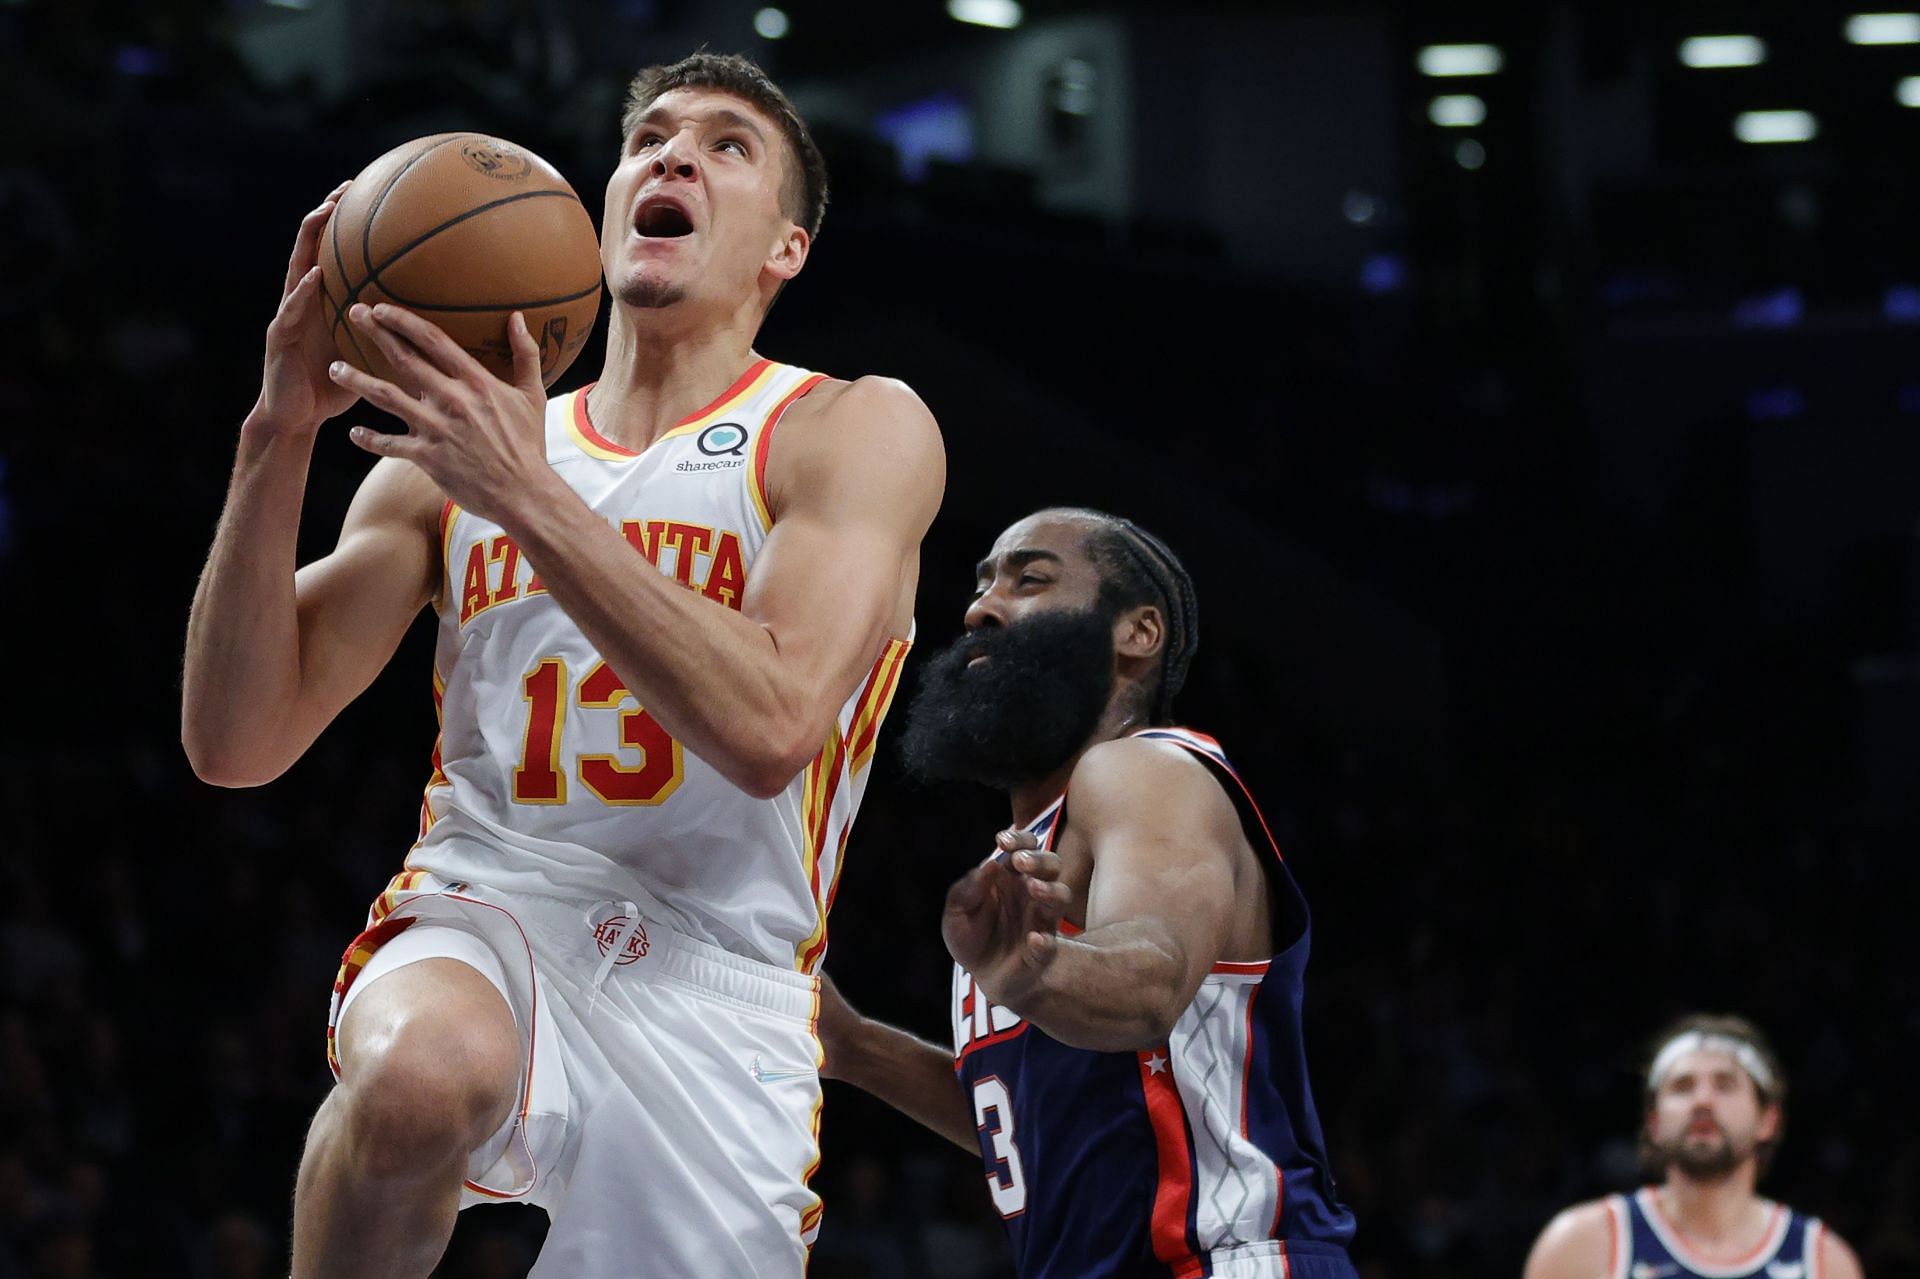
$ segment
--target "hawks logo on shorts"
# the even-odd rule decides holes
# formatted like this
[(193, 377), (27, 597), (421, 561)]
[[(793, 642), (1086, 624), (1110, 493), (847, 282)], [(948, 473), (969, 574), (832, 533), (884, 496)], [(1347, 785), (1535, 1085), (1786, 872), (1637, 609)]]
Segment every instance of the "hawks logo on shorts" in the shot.
[(644, 923), (622, 915), (615, 915), (599, 922), (593, 929), (595, 941), (603, 956), (618, 944), (621, 952), (614, 961), (616, 965), (631, 964), (648, 954), (650, 947)]
[[(513, 892), (644, 903), (686, 933), (744, 955), (810, 972), (820, 963), (845, 842), (909, 644), (892, 640), (842, 706), (817, 758), (770, 801), (750, 797), (666, 732), (548, 594), (539, 569), (500, 526), (449, 503), (442, 517), (444, 579), (435, 667), (435, 697), (442, 727), (422, 808), (421, 836), (406, 866)], [(770, 447), (786, 409), (825, 378), (761, 359), (721, 396), (637, 454), (603, 437), (591, 421), (588, 388), (548, 401), (546, 453), (556, 472), (643, 558), (680, 585), (728, 608), (740, 608), (750, 570), (773, 525), (764, 482)]]

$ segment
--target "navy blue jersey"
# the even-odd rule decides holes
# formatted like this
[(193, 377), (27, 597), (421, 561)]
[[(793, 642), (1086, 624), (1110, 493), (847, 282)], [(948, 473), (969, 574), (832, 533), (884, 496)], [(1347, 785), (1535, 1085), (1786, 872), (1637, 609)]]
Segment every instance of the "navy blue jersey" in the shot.
[[(1226, 1279), (1340, 1279), (1353, 1275), (1344, 1250), (1354, 1231), (1353, 1216), (1337, 1201), (1309, 1083), (1301, 1029), (1302, 982), (1310, 941), (1304, 901), (1246, 789), (1213, 739), (1184, 729), (1154, 728), (1135, 735), (1180, 744), (1208, 763), (1239, 808), (1251, 842), (1267, 862), (1277, 951), (1268, 961), (1217, 963), (1163, 1045), (1139, 1053), (1090, 1051), (1066, 1046), (983, 996), (968, 973), (956, 965), (953, 998), (957, 1074), (974, 1108), (990, 1195), (1005, 1221), (1021, 1279), (1121, 1279), (1210, 1276)], [(1028, 827), (1051, 849), (1064, 825), (1065, 795)]]
[(1675, 1224), (1664, 1215), (1651, 1188), (1644, 1188), (1632, 1196), (1614, 1195), (1606, 1201), (1613, 1233), (1611, 1279), (1821, 1279), (1818, 1238), (1824, 1228), (1818, 1219), (1797, 1213), (1784, 1204), (1772, 1204), (1770, 1225), (1757, 1249), (1737, 1262), (1718, 1264), (1703, 1261), (1692, 1253)]

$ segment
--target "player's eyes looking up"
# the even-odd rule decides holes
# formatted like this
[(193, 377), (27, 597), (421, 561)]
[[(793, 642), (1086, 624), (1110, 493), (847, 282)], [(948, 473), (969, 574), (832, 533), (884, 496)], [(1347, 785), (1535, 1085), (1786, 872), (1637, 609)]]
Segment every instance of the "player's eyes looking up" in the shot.
[[(716, 151), (728, 151), (744, 159), (750, 159), (752, 155), (751, 147), (742, 139), (730, 136), (721, 138), (711, 148)], [(659, 132), (648, 130), (635, 134), (631, 150), (636, 154), (646, 150), (663, 145), (666, 139)]]

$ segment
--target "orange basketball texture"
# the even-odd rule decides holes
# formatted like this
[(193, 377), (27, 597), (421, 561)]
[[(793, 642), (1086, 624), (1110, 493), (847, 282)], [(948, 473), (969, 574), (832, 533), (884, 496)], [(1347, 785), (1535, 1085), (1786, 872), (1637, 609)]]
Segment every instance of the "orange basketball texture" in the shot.
[(415, 139), (382, 155), (360, 173), (335, 210), (322, 237), (320, 255), (327, 317), (339, 356), (374, 376), (393, 381), (391, 367), (373, 342), (346, 318), (352, 304), (392, 301), (432, 321), (496, 375), (512, 380), (512, 356), (506, 329), (510, 312), (520, 309), (540, 346), (542, 384), (552, 386), (584, 347), (597, 317), (602, 283), (598, 241), (591, 218), (570, 185), (548, 162), (515, 143), (477, 133), (447, 133)]

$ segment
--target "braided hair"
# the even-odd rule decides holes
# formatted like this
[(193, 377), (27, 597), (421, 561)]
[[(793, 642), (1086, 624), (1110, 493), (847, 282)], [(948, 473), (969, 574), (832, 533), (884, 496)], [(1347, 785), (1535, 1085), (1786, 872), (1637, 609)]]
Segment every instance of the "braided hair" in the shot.
[(1151, 724), (1172, 723), (1172, 701), (1184, 685), (1199, 636), (1196, 596), (1190, 575), (1174, 552), (1158, 537), (1125, 518), (1086, 508), (1072, 508), (1062, 512), (1093, 523), (1084, 547), (1102, 575), (1097, 605), (1112, 616), (1128, 608), (1151, 606), (1159, 610), (1166, 626), (1158, 678), (1146, 689)]

